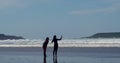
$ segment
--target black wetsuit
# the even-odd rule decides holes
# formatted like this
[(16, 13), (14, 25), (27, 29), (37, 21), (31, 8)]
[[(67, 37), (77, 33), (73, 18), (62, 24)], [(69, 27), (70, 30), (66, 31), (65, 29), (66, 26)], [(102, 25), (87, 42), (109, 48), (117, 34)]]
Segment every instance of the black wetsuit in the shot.
[(43, 50), (44, 54), (44, 57), (46, 57), (46, 50), (48, 42), (46, 40), (43, 44), (43, 47), (42, 45), (44, 52)]
[(58, 41), (57, 43), (58, 39), (54, 39), (53, 41), (54, 43), (54, 51), (57, 51), (58, 49)]
[(48, 42), (44, 42), (43, 45), (43, 47), (47, 47)]
[(62, 40), (60, 39), (55, 38), (51, 41), (55, 43), (54, 44), (53, 56), (57, 56), (58, 46), (58, 40)]

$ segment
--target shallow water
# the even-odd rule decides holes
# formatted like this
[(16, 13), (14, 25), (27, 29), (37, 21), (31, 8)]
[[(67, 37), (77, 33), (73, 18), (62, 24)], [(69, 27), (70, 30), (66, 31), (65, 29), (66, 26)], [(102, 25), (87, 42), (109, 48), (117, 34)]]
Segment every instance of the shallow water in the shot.
[(48, 63), (120, 63), (120, 53), (100, 53), (94, 52), (96, 53), (92, 52), (59, 52), (58, 55), (57, 60), (56, 58), (55, 62), (53, 61), (53, 57), (51, 52), (47, 52), (47, 56), (46, 61), (43, 57), (42, 52), (0, 52), (0, 63), (46, 63), (44, 62)]

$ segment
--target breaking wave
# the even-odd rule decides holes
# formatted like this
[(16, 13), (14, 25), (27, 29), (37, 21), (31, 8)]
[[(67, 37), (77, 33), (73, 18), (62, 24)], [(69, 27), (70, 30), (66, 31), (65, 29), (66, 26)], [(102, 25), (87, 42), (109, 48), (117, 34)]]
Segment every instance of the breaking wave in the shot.
[[(59, 41), (59, 47), (120, 47), (120, 39), (116, 38), (112, 38), (114, 39), (66, 39)], [(39, 39), (35, 40), (25, 39), (26, 40), (21, 39), (23, 40), (0, 40), (0, 47), (41, 47), (44, 41), (44, 40)], [(48, 45), (48, 47), (52, 47), (54, 45), (51, 43), (51, 39)]]

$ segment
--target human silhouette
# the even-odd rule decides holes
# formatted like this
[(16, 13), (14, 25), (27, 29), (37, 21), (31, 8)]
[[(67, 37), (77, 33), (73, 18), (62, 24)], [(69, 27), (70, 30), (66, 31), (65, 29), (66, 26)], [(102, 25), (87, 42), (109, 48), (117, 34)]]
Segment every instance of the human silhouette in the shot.
[(57, 57), (54, 57), (53, 55), (53, 63), (59, 63), (57, 61)]
[(44, 63), (48, 63), (46, 61), (46, 57), (44, 57), (43, 62)]
[(58, 39), (56, 35), (54, 35), (53, 37), (52, 44), (54, 41), (54, 45), (53, 56), (54, 56), (58, 57), (57, 56), (58, 44), (58, 40), (60, 40), (62, 39), (62, 35), (60, 39)]
[(49, 41), (49, 37), (46, 37), (46, 39), (43, 44), (42, 48), (43, 48), (44, 57), (46, 57), (46, 51), (47, 45)]

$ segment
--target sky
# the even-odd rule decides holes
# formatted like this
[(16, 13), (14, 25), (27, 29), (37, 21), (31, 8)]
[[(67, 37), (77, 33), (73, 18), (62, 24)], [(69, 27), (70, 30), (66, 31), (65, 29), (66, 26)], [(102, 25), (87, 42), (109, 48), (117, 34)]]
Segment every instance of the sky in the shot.
[(32, 39), (39, 39), (43, 38), (43, 39), (48, 36), (48, 37), (52, 38), (53, 35), (57, 35), (59, 38), (62, 34), (63, 36), (63, 38), (77, 38), (84, 37), (92, 35), (96, 33), (103, 32), (120, 32), (120, 0), (0, 0), (0, 33), (3, 34), (12, 35), (21, 36), (25, 38)]

